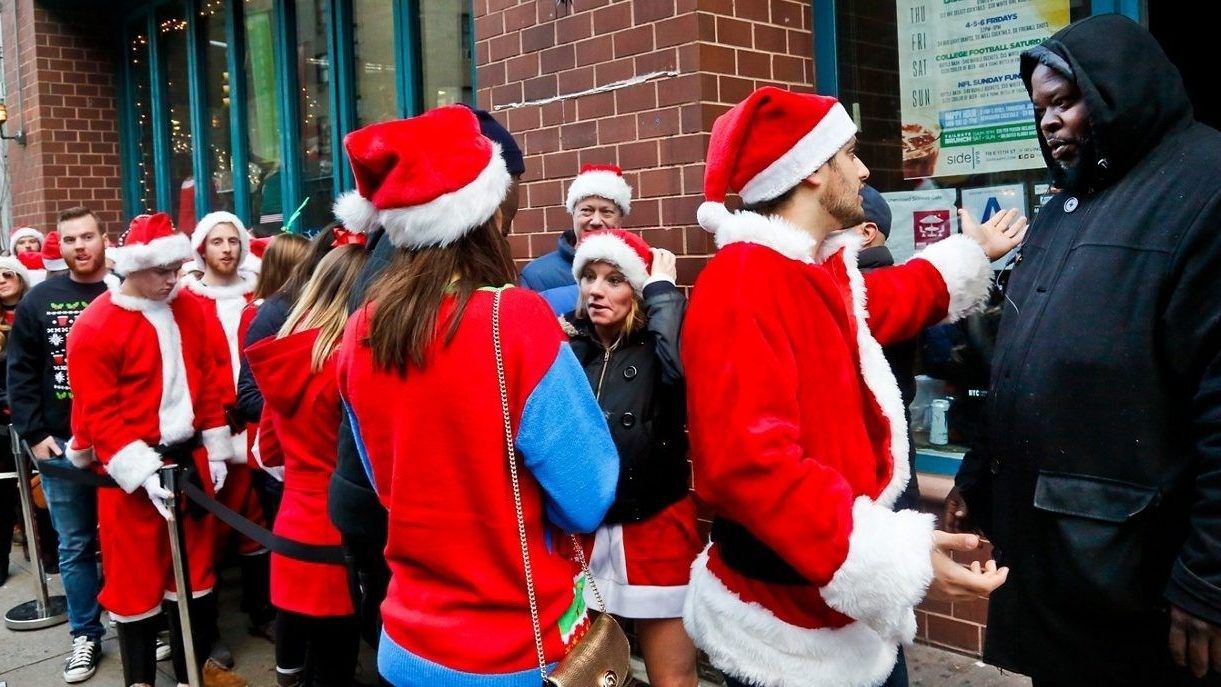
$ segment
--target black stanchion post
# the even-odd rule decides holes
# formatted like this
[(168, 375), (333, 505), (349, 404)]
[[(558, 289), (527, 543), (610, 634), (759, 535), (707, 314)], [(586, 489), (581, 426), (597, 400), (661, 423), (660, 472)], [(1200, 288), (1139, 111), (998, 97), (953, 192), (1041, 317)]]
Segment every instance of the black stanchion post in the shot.
[(48, 595), (46, 575), (42, 560), (41, 547), (30, 482), (32, 473), (22, 448), (23, 442), (11, 424), (8, 428), (16, 471), (27, 542), (34, 568), (36, 598), (13, 607), (5, 614), (5, 625), (9, 630), (20, 631), (35, 630), (54, 626), (67, 622), (67, 609), (66, 598), (61, 595)]
[(183, 649), (190, 687), (202, 687), (202, 681), (196, 655), (189, 606), (191, 591), (183, 525), (179, 517), (178, 500), (183, 498), (180, 481), (182, 474), (180, 467), (168, 465), (161, 468), (160, 475), (162, 486), (172, 494), (167, 504), (169, 515), (167, 522), (174, 576), (177, 593), (177, 605), (182, 632)]

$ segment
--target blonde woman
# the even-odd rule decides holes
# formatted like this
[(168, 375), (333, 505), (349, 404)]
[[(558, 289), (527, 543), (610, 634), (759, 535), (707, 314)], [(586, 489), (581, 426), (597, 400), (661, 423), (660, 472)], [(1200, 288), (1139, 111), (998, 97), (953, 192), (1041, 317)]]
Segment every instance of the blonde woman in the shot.
[[(366, 259), (362, 245), (345, 245), (330, 252), (320, 263), (276, 337), (257, 342), (247, 350), (248, 363), (264, 395), (263, 424), (273, 427), (284, 457), (285, 476), (283, 497), (273, 530), (277, 535), (308, 544), (339, 545), (342, 538), (327, 517), (328, 480), (335, 467), (340, 408), (333, 358), (347, 319), (347, 300), (353, 284)], [(350, 685), (355, 668), (359, 641), (358, 623), (349, 591), (347, 573), (343, 566), (299, 561), (273, 553), (271, 561), (271, 601), (277, 609), (276, 636), (277, 683), (280, 687)]]

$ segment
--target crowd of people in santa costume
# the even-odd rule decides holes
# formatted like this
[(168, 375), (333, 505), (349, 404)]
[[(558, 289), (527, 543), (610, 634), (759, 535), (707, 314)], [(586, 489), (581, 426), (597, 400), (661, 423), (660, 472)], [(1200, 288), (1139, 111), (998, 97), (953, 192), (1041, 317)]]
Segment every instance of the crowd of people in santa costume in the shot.
[[(113, 247), (88, 208), (69, 209), (51, 234), (21, 228), (10, 237), (16, 257), (0, 259), (6, 293), (8, 394), (13, 424), (38, 461), (111, 477), (116, 487), (88, 488), (48, 470), (44, 478), (70, 610), (73, 652), (63, 670), (66, 682), (88, 680), (101, 657), (102, 608), (117, 627), (125, 685), (153, 685), (158, 657), (170, 657), (179, 682), (188, 680), (164, 518), (170, 513), (158, 472), (168, 463), (235, 512), (289, 540), (345, 548), (347, 565), (309, 562), (280, 555), (231, 530), (190, 500), (177, 501), (188, 553), (194, 649), (207, 685), (246, 685), (217, 631), (217, 567), (236, 559), (249, 626), (276, 641), (276, 679), (281, 686), (354, 684), (361, 638), (377, 647), (379, 680), (397, 686), (532, 687), (585, 637), (595, 608), (632, 622), (651, 685), (695, 686), (697, 648), (736, 685), (880, 684), (915, 631), (913, 608), (931, 588), (944, 599), (986, 592), (1004, 581), (1005, 571), (955, 565), (946, 552), (977, 547), (977, 537), (934, 532), (931, 516), (891, 508), (908, 481), (906, 421), (881, 345), (970, 312), (988, 293), (989, 261), (1017, 245), (1022, 229), (1007, 215), (929, 248), (903, 266), (861, 274), (856, 263), (860, 241), (844, 229), (862, 221), (861, 187), (869, 171), (855, 155), (855, 126), (835, 99), (763, 88), (716, 120), (698, 222), (715, 235), (717, 250), (688, 299), (678, 286), (675, 256), (623, 228), (634, 193), (615, 165), (588, 165), (561, 198), (574, 220), (556, 250), (518, 271), (507, 246), (524, 159), (512, 136), (488, 114), (457, 105), (362, 128), (344, 139), (357, 188), (335, 202), (336, 222), (309, 239), (290, 233), (256, 240), (231, 212), (209, 213), (186, 235), (163, 212), (137, 216)], [(696, 497), (714, 513), (711, 545), (696, 526)], [(741, 211), (723, 205), (730, 192), (742, 197)]]

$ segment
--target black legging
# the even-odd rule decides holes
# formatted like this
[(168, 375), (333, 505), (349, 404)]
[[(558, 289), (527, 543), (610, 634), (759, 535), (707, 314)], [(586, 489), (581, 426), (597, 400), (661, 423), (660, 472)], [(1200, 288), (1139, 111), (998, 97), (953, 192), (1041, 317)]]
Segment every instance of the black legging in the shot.
[(301, 687), (347, 687), (353, 683), (360, 641), (359, 624), (356, 615), (332, 617), (311, 617), (279, 609), (275, 625), (277, 673), (302, 673)]

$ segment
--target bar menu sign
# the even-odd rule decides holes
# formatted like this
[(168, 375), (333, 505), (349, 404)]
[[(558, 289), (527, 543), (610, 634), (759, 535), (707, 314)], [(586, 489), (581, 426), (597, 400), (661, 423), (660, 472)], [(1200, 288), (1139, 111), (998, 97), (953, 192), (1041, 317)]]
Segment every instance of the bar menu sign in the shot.
[(897, 0), (897, 16), (902, 123), (903, 172), (906, 179), (976, 174), (1044, 167), (1037, 140), (1031, 104), (1019, 73), (1019, 53), (1040, 43), (1069, 22), (1069, 0)]

